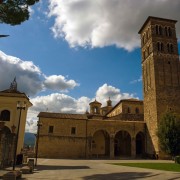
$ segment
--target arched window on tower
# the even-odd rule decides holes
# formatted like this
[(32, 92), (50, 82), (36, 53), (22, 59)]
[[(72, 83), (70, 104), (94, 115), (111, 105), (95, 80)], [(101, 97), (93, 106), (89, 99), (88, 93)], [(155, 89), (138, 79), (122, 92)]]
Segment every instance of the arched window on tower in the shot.
[(167, 45), (167, 49), (168, 53), (173, 53), (174, 51), (174, 49), (173, 44), (168, 43)]
[(172, 36), (172, 32), (170, 27), (168, 27), (168, 36), (172, 37), (170, 36)]
[(159, 35), (162, 35), (162, 28), (163, 27), (159, 26)]
[(164, 46), (162, 42), (157, 42), (157, 49), (159, 52), (163, 52), (164, 50)]
[(157, 36), (158, 35), (162, 35), (163, 33), (163, 31), (162, 26), (156, 25), (155, 28)]
[(172, 54), (174, 52), (173, 45), (172, 43), (170, 46), (170, 50)]
[(156, 32), (157, 36), (159, 34), (159, 30), (158, 25), (155, 26)]
[(168, 36), (168, 29), (169, 28), (165, 27), (165, 35)]
[(161, 48), (161, 51), (164, 51), (164, 47), (163, 43), (160, 44)]
[(10, 111), (6, 110), (3, 110), (1, 113), (1, 115), (0, 120), (3, 121), (10, 121)]
[(160, 42), (157, 42), (157, 50), (160, 51)]

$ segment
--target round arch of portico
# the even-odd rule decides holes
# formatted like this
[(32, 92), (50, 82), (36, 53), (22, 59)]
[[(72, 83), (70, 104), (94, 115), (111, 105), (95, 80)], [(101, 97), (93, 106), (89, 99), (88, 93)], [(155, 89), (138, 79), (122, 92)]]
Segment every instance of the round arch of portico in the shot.
[(121, 131), (125, 131), (128, 132), (132, 140), (133, 137), (135, 137), (134, 132), (135, 131), (131, 131), (127, 128), (119, 128), (115, 130), (114, 133), (114, 138), (116, 134)]
[(104, 129), (96, 129), (93, 133), (91, 137), (91, 155), (97, 157), (109, 157), (110, 153), (110, 136), (108, 132)]
[(89, 133), (91, 137), (93, 137), (95, 133), (99, 131), (103, 131), (107, 133), (109, 136), (109, 138), (111, 134), (109, 129), (103, 128), (100, 128), (96, 129), (92, 129)]
[(138, 131), (140, 132), (137, 132), (135, 137), (136, 143), (136, 156), (142, 156), (145, 152), (145, 133), (142, 132), (142, 131)]
[(132, 140), (131, 134), (127, 131), (123, 129), (117, 132), (116, 133), (114, 137), (114, 155), (117, 156), (131, 156), (131, 152)]

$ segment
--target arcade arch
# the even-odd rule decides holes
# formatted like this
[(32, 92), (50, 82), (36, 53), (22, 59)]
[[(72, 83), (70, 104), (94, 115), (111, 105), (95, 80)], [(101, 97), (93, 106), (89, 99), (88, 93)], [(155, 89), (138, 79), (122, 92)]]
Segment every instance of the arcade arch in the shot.
[(114, 143), (114, 155), (117, 156), (131, 156), (131, 138), (130, 134), (126, 131), (122, 130), (122, 131), (117, 132), (115, 136)]
[(144, 133), (140, 132), (138, 132), (136, 136), (136, 156), (142, 156), (145, 152), (145, 137)]
[(110, 137), (107, 131), (103, 130), (99, 130), (95, 132), (92, 138), (92, 143), (91, 147), (92, 151), (92, 155), (97, 156), (108, 156), (109, 158), (110, 152)]

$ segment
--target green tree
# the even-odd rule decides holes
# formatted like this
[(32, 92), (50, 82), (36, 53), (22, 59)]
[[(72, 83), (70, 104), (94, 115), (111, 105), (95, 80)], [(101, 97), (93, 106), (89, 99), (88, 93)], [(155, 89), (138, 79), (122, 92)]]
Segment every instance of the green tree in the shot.
[(20, 24), (25, 21), (29, 19), (29, 11), (28, 7), (33, 5), (40, 0), (0, 0), (0, 23), (4, 23), (12, 25), (16, 25)]
[(159, 124), (158, 129), (157, 136), (158, 134), (160, 146), (163, 151), (170, 155), (174, 156), (180, 154), (180, 120), (178, 116), (172, 113), (166, 113), (162, 118)]

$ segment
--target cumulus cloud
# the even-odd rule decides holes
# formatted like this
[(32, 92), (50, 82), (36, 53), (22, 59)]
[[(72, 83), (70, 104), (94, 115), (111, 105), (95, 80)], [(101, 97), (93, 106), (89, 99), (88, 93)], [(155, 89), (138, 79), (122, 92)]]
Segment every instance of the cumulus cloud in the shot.
[(112, 101), (114, 105), (122, 99), (138, 98), (134, 96), (136, 95), (135, 94), (123, 93), (122, 94), (121, 90), (110, 85), (105, 84), (98, 88), (98, 89), (96, 93), (96, 99), (102, 103), (104, 105), (106, 105), (106, 101), (110, 98)]
[[(81, 114), (86, 112), (86, 110), (89, 110), (89, 103), (95, 100), (93, 99), (95, 98), (91, 98), (83, 96), (77, 99), (67, 95), (58, 93), (52, 93), (52, 94), (44, 96), (38, 96), (34, 98), (30, 99), (33, 104), (33, 105), (29, 110), (27, 119), (26, 130), (28, 132), (35, 132), (37, 128), (37, 115), (41, 112), (47, 112), (66, 113), (79, 113)], [(109, 98), (110, 97), (114, 105), (122, 99), (124, 99), (135, 98), (134, 94), (124, 93), (121, 92), (121, 90), (110, 85), (105, 84), (98, 88), (98, 89), (95, 94), (96, 99), (104, 106), (106, 105), (106, 102)]]
[[(140, 28), (148, 16), (156, 16), (160, 17), (176, 19), (180, 19), (180, 15), (179, 11), (180, 7), (180, 0), (174, 0), (173, 1), (167, 0), (135, 0), (131, 1), (123, 0), (99, 0), (95, 1), (89, 0), (49, 0), (49, 12), (48, 16), (50, 17), (55, 16), (55, 22), (52, 28), (51, 28), (55, 38), (63, 37), (68, 42), (71, 47), (81, 46), (84, 47), (88, 46), (93, 47), (102, 47), (111, 45), (115, 45), (118, 47), (123, 48), (129, 51), (133, 50), (135, 48), (140, 46), (140, 42), (139, 37), (137, 33)], [(180, 24), (177, 24), (177, 30), (179, 36), (180, 34)]]
[(64, 76), (60, 75), (52, 75), (50, 76), (45, 78), (44, 84), (46, 88), (56, 90), (61, 90), (72, 89), (77, 86), (80, 84), (78, 84), (73, 80), (67, 80)]
[(18, 90), (24, 92), (28, 95), (32, 96), (43, 90), (50, 89), (48, 90), (60, 91), (64, 91), (70, 89), (72, 89), (80, 84), (77, 83), (73, 80), (69, 80), (63, 76), (61, 75), (53, 75), (47, 76), (42, 73), (40, 69), (40, 68), (35, 65), (34, 65), (32, 61), (24, 61), (16, 57), (8, 55), (1, 51), (0, 52), (0, 77), (5, 77), (5, 80), (4, 78), (0, 78), (0, 88), (1, 90), (8, 89), (10, 85), (10, 84), (16, 75), (18, 86)]
[(36, 132), (37, 128), (37, 114), (38, 116), (39, 112), (43, 112), (70, 113), (85, 113), (86, 111), (89, 107), (90, 98), (86, 97), (81, 97), (77, 99), (67, 95), (58, 93), (54, 93), (49, 95), (43, 96), (38, 96), (36, 97), (31, 99), (31, 101), (33, 104), (33, 106), (29, 109), (27, 118), (26, 131), (27, 132)]

